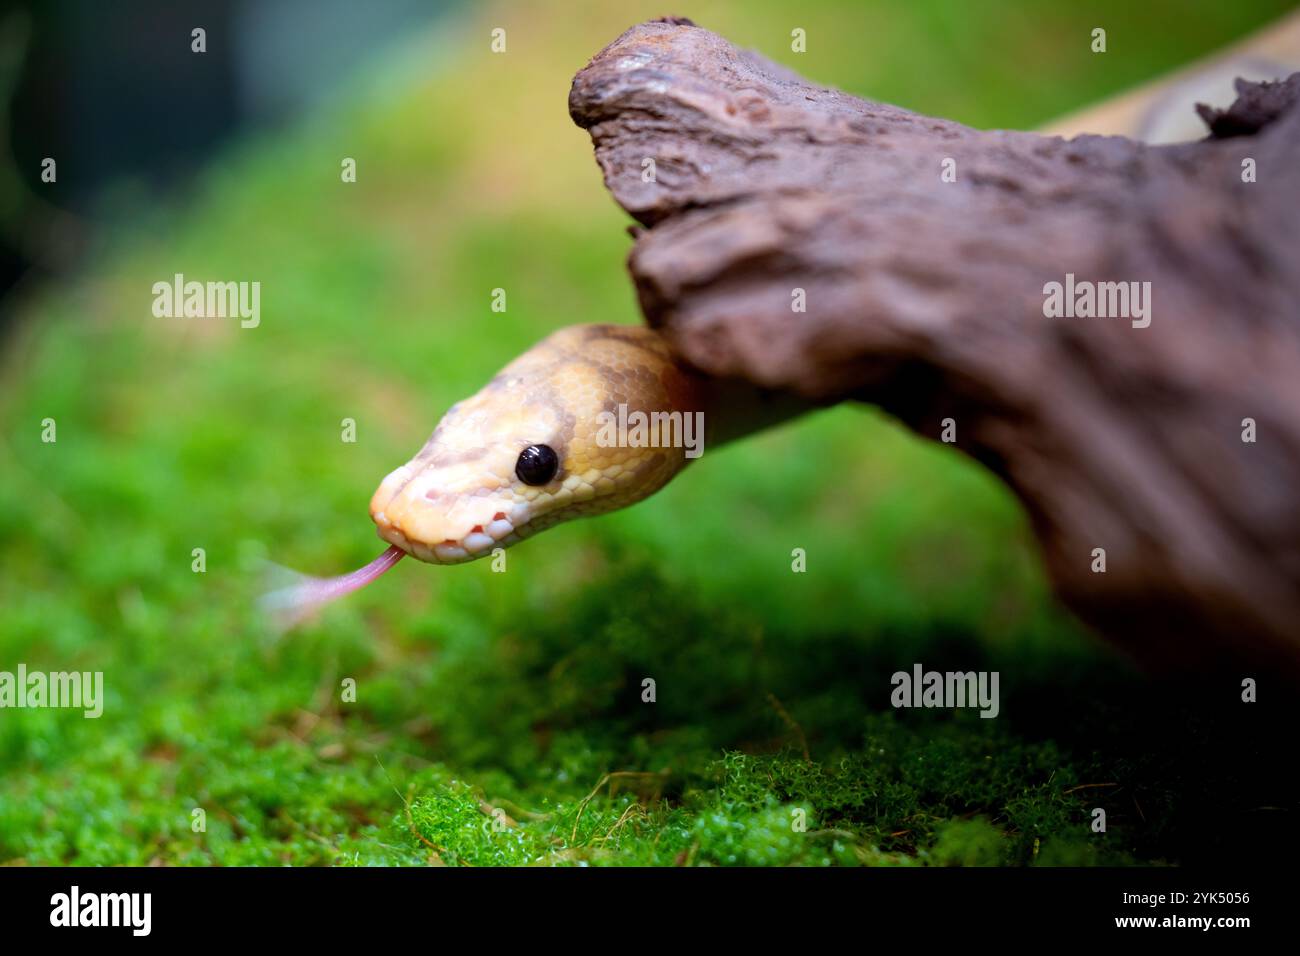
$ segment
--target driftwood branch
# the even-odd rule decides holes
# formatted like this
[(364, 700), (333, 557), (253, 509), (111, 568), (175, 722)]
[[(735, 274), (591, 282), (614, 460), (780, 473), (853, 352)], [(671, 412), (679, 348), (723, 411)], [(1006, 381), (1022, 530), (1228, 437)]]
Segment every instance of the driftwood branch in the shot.
[[(1001, 476), (1026, 505), (1060, 595), (1084, 618), (1143, 660), (1196, 667), (1243, 661), (1300, 669), (1300, 74), (1279, 85), (1241, 85), (1239, 102), (1227, 112), (1203, 111), (1212, 137), (1193, 144), (1154, 148), (1119, 137), (1051, 138), (1023, 132), (982, 131), (817, 86), (682, 19), (637, 25), (600, 52), (573, 80), (570, 113), (591, 135), (608, 190), (640, 224), (629, 264), (646, 318), (701, 370), (825, 402), (853, 399), (877, 403), (926, 436), (940, 438), (944, 418), (955, 420), (957, 444)], [(1149, 317), (1047, 317), (1045, 285), (1073, 282), (1150, 283)], [(1093, 571), (1097, 547), (1105, 550), (1105, 573)], [(1256, 182), (1242, 181), (1245, 160), (1253, 160)], [(942, 181), (946, 159), (954, 160), (955, 182)], [(805, 290), (806, 312), (795, 311), (796, 289)]]

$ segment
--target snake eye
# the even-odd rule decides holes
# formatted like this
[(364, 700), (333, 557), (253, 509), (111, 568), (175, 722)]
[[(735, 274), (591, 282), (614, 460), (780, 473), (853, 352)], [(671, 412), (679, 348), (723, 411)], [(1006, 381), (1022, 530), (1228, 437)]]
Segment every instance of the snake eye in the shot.
[(559, 461), (556, 453), (549, 445), (529, 445), (520, 453), (516, 466), (516, 474), (521, 481), (532, 486), (543, 485), (552, 480), (558, 469)]

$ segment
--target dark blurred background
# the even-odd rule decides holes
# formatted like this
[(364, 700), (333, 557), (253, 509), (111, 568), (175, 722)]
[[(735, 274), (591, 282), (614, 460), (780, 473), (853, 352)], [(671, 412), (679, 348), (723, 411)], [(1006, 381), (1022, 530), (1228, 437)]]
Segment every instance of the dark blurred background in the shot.
[[(35, 265), (43, 272), (67, 270), (77, 262), (92, 223), (128, 222), (144, 201), (155, 201), (181, 192), (192, 175), (220, 154), (223, 144), (239, 134), (275, 131), (319, 103), (328, 102), (355, 72), (392, 42), (464, 9), (464, 0), (232, 0), (129, 0), (107, 3), (96, 0), (22, 0), (6, 4), (0, 19), (0, 93), (5, 148), (0, 154), (0, 301)], [(46, 156), (57, 160), (57, 181), (41, 184), (41, 163)], [(191, 33), (198, 26), (206, 31), (206, 54), (193, 55)]]

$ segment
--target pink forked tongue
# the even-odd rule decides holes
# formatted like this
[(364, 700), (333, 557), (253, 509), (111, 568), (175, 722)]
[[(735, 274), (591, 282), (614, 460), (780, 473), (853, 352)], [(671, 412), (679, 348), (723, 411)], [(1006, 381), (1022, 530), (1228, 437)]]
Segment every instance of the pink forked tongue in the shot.
[(270, 614), (281, 627), (288, 628), (298, 623), (322, 606), (361, 588), (377, 579), (394, 566), (406, 553), (394, 544), (364, 567), (350, 573), (328, 578), (320, 578), (298, 575), (298, 583), (266, 593), (260, 600), (261, 608)]

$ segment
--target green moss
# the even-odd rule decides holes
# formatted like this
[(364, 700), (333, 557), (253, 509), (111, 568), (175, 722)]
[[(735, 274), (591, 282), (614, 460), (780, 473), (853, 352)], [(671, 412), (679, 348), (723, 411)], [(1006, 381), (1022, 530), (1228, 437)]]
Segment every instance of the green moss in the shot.
[(1003, 831), (982, 817), (968, 820), (951, 820), (938, 827), (934, 844), (924, 855), (932, 865), (958, 866), (1002, 865), (1007, 859), (1007, 840)]

